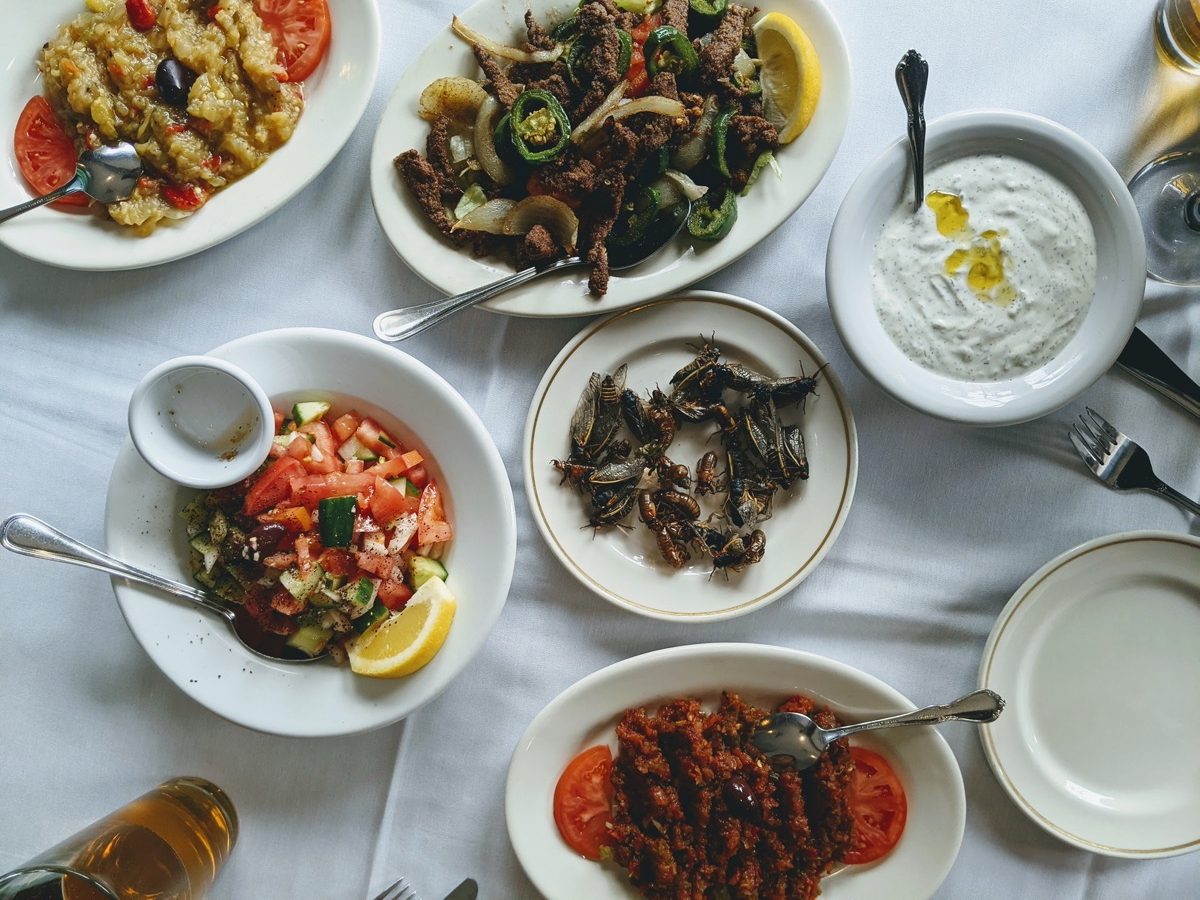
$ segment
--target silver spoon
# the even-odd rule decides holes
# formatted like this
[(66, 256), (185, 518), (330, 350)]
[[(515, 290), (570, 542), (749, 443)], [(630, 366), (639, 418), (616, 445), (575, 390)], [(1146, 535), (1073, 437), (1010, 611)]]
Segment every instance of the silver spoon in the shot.
[[(570, 256), (541, 265), (527, 268), (483, 287), (420, 305), (383, 312), (374, 320), (373, 331), (383, 341), (396, 342), (409, 338), (440, 322), (459, 311), (487, 300), (503, 292), (550, 273), (584, 265), (584, 259), (579, 256)], [(637, 266), (658, 252), (671, 241), (685, 223), (691, 208), (690, 202), (684, 200), (668, 209), (651, 227), (652, 233), (632, 251), (609, 247), (609, 265), (611, 271), (621, 271)]]
[(791, 759), (794, 769), (801, 771), (817, 763), (830, 743), (860, 732), (909, 725), (930, 725), (952, 720), (985, 723), (996, 721), (1006, 703), (999, 695), (989, 689), (981, 689), (944, 705), (936, 705), (891, 717), (829, 729), (820, 728), (809, 716), (797, 713), (776, 713), (763, 719), (749, 737), (750, 742), (766, 756)]
[(18, 554), (68, 563), (98, 570), (175, 595), (221, 617), (242, 644), (255, 654), (277, 662), (306, 663), (322, 658), (326, 653), (314, 657), (298, 656), (275, 656), (249, 642), (255, 635), (253, 622), (247, 614), (240, 614), (241, 608), (232, 605), (214, 595), (174, 581), (117, 559), (72, 538), (41, 520), (28, 515), (17, 514), (0, 523), (0, 545)]
[(142, 162), (133, 146), (125, 142), (86, 151), (79, 158), (74, 177), (65, 184), (51, 192), (0, 212), (0, 223), (23, 213), (68, 195), (83, 192), (97, 201), (106, 204), (126, 199), (132, 195), (143, 172)]
[(914, 212), (919, 212), (924, 195), (923, 178), (926, 125), (923, 106), (928, 80), (928, 63), (918, 52), (910, 49), (898, 63), (895, 72), (897, 84), (907, 111), (907, 130), (912, 156), (915, 194), (914, 201)]

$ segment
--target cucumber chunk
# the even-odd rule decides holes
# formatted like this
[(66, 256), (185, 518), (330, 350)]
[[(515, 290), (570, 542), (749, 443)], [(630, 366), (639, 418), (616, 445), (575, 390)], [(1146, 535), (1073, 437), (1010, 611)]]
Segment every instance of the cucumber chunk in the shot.
[(364, 614), (354, 619), (352, 623), (355, 631), (360, 634), (365, 632), (372, 625), (387, 616), (389, 612), (386, 606), (381, 602), (376, 600), (369, 610)]
[(292, 417), (298, 425), (304, 425), (322, 419), (332, 406), (329, 402), (321, 401), (307, 401), (295, 404), (292, 411)]
[(287, 569), (279, 575), (279, 582), (295, 599), (306, 600), (322, 586), (324, 573), (319, 565), (314, 565), (306, 577), (302, 577), (298, 568), (294, 567)]
[(185, 522), (189, 538), (194, 537), (202, 533), (205, 529), (208, 513), (201, 496), (197, 496), (187, 503), (180, 512), (180, 516)]
[(318, 508), (319, 528), (322, 545), (328, 548), (348, 547), (351, 543), (357, 509), (357, 502), (355, 496), (346, 496), (321, 499)]
[(347, 461), (353, 458), (361, 460), (365, 462), (371, 462), (377, 460), (378, 456), (361, 442), (356, 436), (352, 435), (338, 448), (338, 454), (342, 459)]
[(422, 556), (413, 556), (410, 562), (410, 571), (414, 589), (418, 589), (433, 576), (445, 580), (448, 575), (446, 568), (437, 560)]
[(211, 573), (220, 555), (219, 548), (210, 541), (206, 535), (201, 534), (194, 537), (189, 541), (189, 545), (202, 556), (203, 572)]
[(347, 612), (351, 617), (356, 619), (368, 613), (372, 608), (372, 604), (375, 603), (378, 583), (371, 578), (361, 577), (341, 588), (342, 599), (348, 606)]
[(286, 642), (287, 646), (298, 650), (310, 657), (316, 656), (323, 652), (332, 637), (333, 631), (314, 625), (306, 625), (301, 627), (288, 638)]

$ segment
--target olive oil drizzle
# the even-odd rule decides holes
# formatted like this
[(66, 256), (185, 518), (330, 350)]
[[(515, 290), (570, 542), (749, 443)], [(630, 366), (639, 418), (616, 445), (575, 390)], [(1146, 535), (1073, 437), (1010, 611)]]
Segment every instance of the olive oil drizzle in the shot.
[(980, 301), (1009, 305), (1017, 299), (1017, 290), (1007, 278), (1005, 270), (1007, 255), (1001, 247), (1001, 238), (1007, 234), (1002, 230), (987, 230), (978, 234), (970, 224), (970, 217), (959, 195), (940, 191), (931, 191), (926, 198), (926, 204), (934, 214), (938, 232), (944, 236), (961, 242), (966, 245), (953, 251), (944, 262), (947, 275), (956, 275), (966, 268), (966, 283)]

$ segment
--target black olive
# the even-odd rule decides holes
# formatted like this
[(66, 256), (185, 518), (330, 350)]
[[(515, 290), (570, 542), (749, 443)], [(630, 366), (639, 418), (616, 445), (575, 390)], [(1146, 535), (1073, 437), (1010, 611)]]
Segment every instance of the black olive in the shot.
[(259, 525), (252, 530), (250, 537), (255, 542), (254, 547), (259, 553), (268, 552), (274, 549), (287, 533), (287, 529), (279, 523), (270, 522)]
[(758, 808), (758, 800), (746, 782), (741, 778), (736, 776), (722, 785), (722, 795), (727, 807), (731, 813), (741, 818), (751, 820), (757, 818)]
[(190, 89), (196, 78), (195, 74), (176, 59), (169, 58), (163, 60), (157, 67), (155, 81), (160, 98), (169, 105), (182, 109), (186, 108)]

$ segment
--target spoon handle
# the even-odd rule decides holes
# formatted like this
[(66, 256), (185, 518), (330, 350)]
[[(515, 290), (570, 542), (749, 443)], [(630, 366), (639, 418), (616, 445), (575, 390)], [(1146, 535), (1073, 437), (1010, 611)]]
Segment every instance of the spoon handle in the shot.
[(226, 605), (198, 590), (127, 563), (72, 538), (41, 520), (28, 515), (20, 514), (10, 517), (0, 524), (0, 545), (19, 554), (67, 563), (97, 570), (170, 593), (203, 607), (232, 621), (232, 613)]
[(4, 222), (21, 214), (54, 201), (69, 194), (80, 192), (84, 190), (84, 181), (78, 169), (75, 177), (69, 182), (49, 193), (4, 210), (0, 210), (0, 223)]
[(580, 265), (584, 262), (579, 256), (571, 256), (540, 267), (531, 267), (487, 285), (456, 295), (416, 306), (398, 309), (382, 313), (374, 321), (374, 332), (382, 341), (395, 342), (411, 337), (438, 323), (462, 309), (475, 305), (512, 288), (551, 272)]
[(897, 84), (907, 111), (907, 129), (913, 160), (915, 197), (914, 202), (914, 211), (919, 211), (924, 193), (923, 182), (926, 126), (923, 108), (929, 73), (927, 61), (916, 51), (910, 49), (898, 63), (895, 72)]
[(911, 725), (930, 725), (952, 720), (980, 723), (989, 723), (996, 720), (1004, 708), (1005, 702), (999, 695), (988, 689), (981, 689), (959, 698), (950, 703), (930, 706), (888, 718), (845, 726), (822, 732), (828, 743), (864, 731)]

